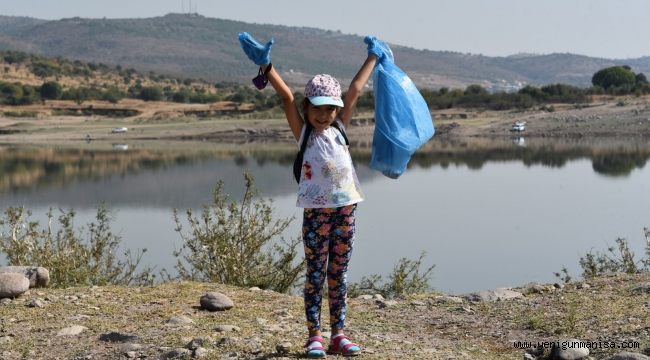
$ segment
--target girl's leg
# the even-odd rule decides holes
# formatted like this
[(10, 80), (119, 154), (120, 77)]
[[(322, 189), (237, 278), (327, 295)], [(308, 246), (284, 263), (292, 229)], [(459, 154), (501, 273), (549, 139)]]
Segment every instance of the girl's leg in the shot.
[(320, 317), (322, 298), (322, 290), (326, 273), (326, 268), (328, 253), (328, 236), (330, 226), (328, 222), (329, 216), (326, 209), (305, 209), (303, 219), (303, 237), (306, 265), (306, 274), (304, 288), (304, 299), (307, 324), (310, 336), (320, 335), (321, 324), (320, 323)]
[(345, 327), (347, 292), (347, 271), (353, 247), (353, 243), (355, 232), (355, 220), (356, 204), (338, 208), (337, 211), (332, 217), (332, 228), (329, 246), (329, 259), (327, 272), (330, 313), (330, 322), (332, 330), (332, 335), (342, 332)]

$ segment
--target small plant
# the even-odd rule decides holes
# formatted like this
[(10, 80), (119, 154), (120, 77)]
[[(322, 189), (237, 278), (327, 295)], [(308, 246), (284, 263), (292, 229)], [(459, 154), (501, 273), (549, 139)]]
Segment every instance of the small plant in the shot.
[(564, 265), (560, 272), (555, 272), (554, 274), (558, 279), (564, 283), (570, 283), (572, 279), (572, 277), (569, 273), (567, 268)]
[(392, 273), (390, 274), (387, 282), (384, 282), (382, 276), (374, 274), (367, 277), (364, 276), (359, 283), (350, 284), (348, 291), (351, 297), (355, 297), (364, 294), (374, 294), (378, 293), (385, 297), (402, 297), (411, 294), (425, 293), (431, 289), (429, 283), (435, 265), (432, 265), (423, 272), (421, 272), (422, 261), (427, 253), (423, 251), (417, 260), (410, 260), (406, 258), (401, 258), (395, 266)]
[(189, 233), (185, 233), (177, 210), (172, 211), (177, 230), (183, 241), (181, 249), (173, 253), (178, 259), (176, 267), (181, 278), (190, 280), (215, 282), (246, 287), (256, 286), (282, 292), (289, 292), (295, 285), (304, 268), (304, 260), (296, 265), (297, 247), (301, 242), (299, 238), (288, 242), (281, 238), (279, 242), (273, 242), (288, 226), (293, 219), (274, 219), (271, 200), (256, 197), (253, 177), (249, 174), (244, 174), (246, 186), (241, 202), (230, 201), (227, 195), (223, 195), (223, 181), (219, 182), (214, 190), (212, 204), (204, 205), (200, 216), (195, 216), (190, 208), (186, 212)]
[(123, 260), (118, 259), (116, 255), (121, 239), (110, 229), (111, 213), (106, 207), (102, 206), (97, 209), (96, 222), (89, 223), (86, 228), (74, 229), (75, 212), (71, 210), (67, 212), (63, 211), (58, 220), (59, 229), (55, 231), (52, 224), (54, 218), (51, 210), (47, 213), (48, 223), (47, 228), (41, 228), (38, 222), (30, 220), (31, 212), (23, 208), (8, 208), (0, 222), (2, 230), (0, 237), (0, 252), (6, 256), (9, 265), (40, 266), (50, 269), (50, 280), (53, 287), (63, 287), (85, 285), (145, 285), (153, 283), (152, 269), (147, 268), (138, 273), (137, 269), (146, 248), (132, 256), (130, 249), (125, 251)]
[(606, 253), (592, 252), (591, 251), (584, 256), (580, 258), (580, 265), (583, 270), (583, 278), (590, 278), (602, 275), (609, 272), (621, 272), (631, 274), (650, 271), (650, 228), (644, 228), (646, 244), (645, 253), (646, 257), (638, 261), (635, 260), (635, 254), (629, 248), (627, 240), (623, 238), (616, 239), (617, 247), (612, 246), (608, 248)]

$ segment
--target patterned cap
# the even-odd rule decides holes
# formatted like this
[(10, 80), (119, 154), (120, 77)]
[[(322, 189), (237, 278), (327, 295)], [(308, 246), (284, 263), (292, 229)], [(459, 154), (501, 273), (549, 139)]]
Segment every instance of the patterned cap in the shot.
[(332, 76), (325, 74), (320, 74), (313, 77), (307, 84), (305, 88), (305, 95), (313, 105), (317, 106), (324, 105), (334, 105), (340, 107), (344, 107), (344, 104), (341, 98), (341, 88), (339, 82)]

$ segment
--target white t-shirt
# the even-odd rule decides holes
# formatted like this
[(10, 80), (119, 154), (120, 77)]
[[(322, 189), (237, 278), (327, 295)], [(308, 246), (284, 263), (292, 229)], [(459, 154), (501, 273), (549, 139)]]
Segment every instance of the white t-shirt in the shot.
[[(349, 151), (342, 134), (332, 125), (323, 131), (312, 129), (304, 154), (298, 191), (297, 207), (306, 208), (333, 208), (350, 205), (363, 201), (363, 197)], [(307, 126), (303, 126), (298, 144), (299, 148)], [(341, 121), (337, 119), (341, 127), (343, 128)]]

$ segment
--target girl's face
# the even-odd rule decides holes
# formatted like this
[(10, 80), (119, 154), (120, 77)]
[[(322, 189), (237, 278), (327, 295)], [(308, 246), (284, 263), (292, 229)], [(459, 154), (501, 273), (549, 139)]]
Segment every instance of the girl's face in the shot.
[(315, 129), (319, 130), (323, 130), (327, 128), (335, 121), (337, 113), (339, 108), (333, 105), (327, 105), (315, 106), (311, 104), (307, 104), (307, 116), (308, 120)]

